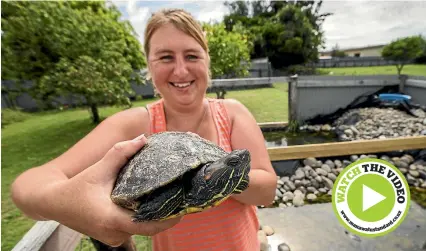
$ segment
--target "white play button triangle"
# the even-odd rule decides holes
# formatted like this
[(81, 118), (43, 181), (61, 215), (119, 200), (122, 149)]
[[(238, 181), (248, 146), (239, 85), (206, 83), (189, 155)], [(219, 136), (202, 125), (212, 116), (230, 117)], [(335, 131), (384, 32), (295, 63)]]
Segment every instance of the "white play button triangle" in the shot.
[(363, 211), (364, 211), (368, 209), (377, 204), (387, 198), (369, 187), (365, 185), (363, 185), (363, 192), (362, 196), (363, 204)]

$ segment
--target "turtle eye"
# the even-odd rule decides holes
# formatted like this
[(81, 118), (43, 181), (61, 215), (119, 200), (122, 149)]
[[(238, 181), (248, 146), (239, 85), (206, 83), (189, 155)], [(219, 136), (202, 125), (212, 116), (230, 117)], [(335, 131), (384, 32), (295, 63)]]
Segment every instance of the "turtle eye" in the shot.
[(236, 156), (231, 157), (228, 161), (228, 165), (233, 166), (237, 166), (240, 161), (240, 158)]

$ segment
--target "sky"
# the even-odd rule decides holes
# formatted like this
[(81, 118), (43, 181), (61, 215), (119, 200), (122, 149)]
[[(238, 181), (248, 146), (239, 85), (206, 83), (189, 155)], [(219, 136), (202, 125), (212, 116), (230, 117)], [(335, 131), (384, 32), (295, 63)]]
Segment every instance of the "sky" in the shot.
[[(330, 12), (334, 14), (326, 18), (322, 28), (325, 36), (325, 44), (326, 48), (321, 50), (330, 50), (337, 44), (342, 49), (375, 45), (386, 44), (397, 38), (402, 37), (421, 34), (426, 38), (426, 0), (406, 1), (381, 1), (377, 0), (369, 1), (355, 0), (347, 1), (324, 0), (320, 13)], [(134, 1), (130, 0), (126, 1), (112, 0), (113, 4), (117, 6), (123, 15), (123, 19), (129, 20), (134, 28), (138, 35), (138, 39), (143, 43), (143, 35), (146, 23), (151, 14), (156, 11), (163, 8), (182, 8), (188, 10), (198, 21), (221, 21), (228, 11), (223, 1)]]

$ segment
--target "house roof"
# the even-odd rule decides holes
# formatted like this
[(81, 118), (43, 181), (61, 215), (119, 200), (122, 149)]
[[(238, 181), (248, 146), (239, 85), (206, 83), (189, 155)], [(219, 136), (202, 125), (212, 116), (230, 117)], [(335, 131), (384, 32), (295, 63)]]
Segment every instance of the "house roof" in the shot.
[[(371, 49), (380, 48), (385, 46), (388, 44), (380, 44), (376, 45), (371, 45), (359, 47), (342, 48), (339, 48), (340, 51), (349, 51), (356, 50)], [(333, 50), (329, 50), (325, 51), (321, 51), (321, 53), (331, 53), (332, 51)]]

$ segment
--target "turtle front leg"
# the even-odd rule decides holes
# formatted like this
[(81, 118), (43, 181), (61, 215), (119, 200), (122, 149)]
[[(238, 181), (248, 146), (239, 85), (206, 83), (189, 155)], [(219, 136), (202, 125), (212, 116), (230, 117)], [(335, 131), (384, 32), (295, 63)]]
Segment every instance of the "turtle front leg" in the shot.
[(183, 188), (180, 182), (173, 182), (163, 187), (161, 187), (148, 194), (144, 196), (140, 199), (140, 206), (136, 213), (133, 217), (133, 221), (139, 222), (144, 221), (160, 220), (164, 219), (169, 218), (175, 213), (179, 210), (178, 209), (182, 202), (183, 198)]

